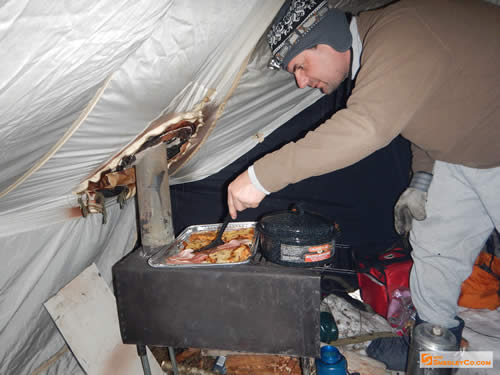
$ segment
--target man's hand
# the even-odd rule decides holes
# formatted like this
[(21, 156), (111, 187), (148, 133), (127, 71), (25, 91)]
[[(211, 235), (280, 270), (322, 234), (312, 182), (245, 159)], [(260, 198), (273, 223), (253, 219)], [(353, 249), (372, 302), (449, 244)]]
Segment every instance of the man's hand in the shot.
[(233, 181), (228, 185), (228, 204), (229, 212), (233, 220), (237, 218), (237, 211), (242, 211), (248, 208), (256, 208), (264, 198), (266, 194), (255, 188), (251, 181), (247, 170), (241, 174)]
[(425, 206), (427, 199), (427, 191), (432, 180), (432, 175), (425, 172), (416, 172), (409, 186), (402, 194), (398, 200), (394, 208), (395, 228), (398, 234), (402, 235), (408, 233), (412, 227), (412, 220), (415, 219), (420, 221), (426, 219), (426, 211)]
[(426, 219), (426, 214), (425, 205), (427, 197), (427, 193), (414, 188), (407, 188), (400, 197), (395, 206), (394, 212), (395, 218), (395, 228), (398, 234), (402, 235), (407, 233), (411, 230), (412, 224), (412, 220), (415, 219), (420, 221)]

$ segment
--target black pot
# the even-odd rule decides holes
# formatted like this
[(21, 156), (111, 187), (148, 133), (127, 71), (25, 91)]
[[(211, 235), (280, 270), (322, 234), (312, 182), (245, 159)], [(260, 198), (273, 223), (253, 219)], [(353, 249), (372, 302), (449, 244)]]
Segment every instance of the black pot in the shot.
[(338, 232), (334, 222), (318, 214), (306, 211), (299, 207), (295, 207), (290, 210), (273, 213), (264, 216), (256, 225), (258, 233), (260, 250), (263, 256), (271, 262), (283, 265), (299, 267), (316, 267), (331, 262), (335, 253), (335, 243)]

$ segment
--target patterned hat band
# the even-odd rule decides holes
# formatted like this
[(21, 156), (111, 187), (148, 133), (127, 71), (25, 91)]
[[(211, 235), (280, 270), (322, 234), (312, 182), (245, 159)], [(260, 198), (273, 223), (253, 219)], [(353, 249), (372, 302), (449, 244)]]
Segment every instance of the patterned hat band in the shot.
[[(287, 54), (298, 41), (318, 24), (328, 13), (328, 0), (322, 1), (314, 8), (315, 2), (311, 0), (309, 9), (303, 9), (307, 6), (305, 1), (299, 2), (293, 2), (291, 9), (296, 12), (293, 14), (287, 14), (281, 22), (268, 33), (268, 41), (272, 49), (272, 57), (268, 64), (268, 68), (275, 70), (286, 67), (282, 66), (283, 60)], [(289, 33), (280, 43), (280, 40), (288, 31)], [(299, 18), (301, 15), (306, 15), (304, 19)], [(300, 6), (293, 7), (297, 4)], [(300, 19), (300, 23), (296, 22)], [(275, 46), (273, 49), (273, 43)], [(296, 25), (294, 25), (294, 20)]]
[(344, 13), (336, 9), (329, 8), (328, 0), (319, 1), (315, 0), (292, 0), (286, 2), (279, 11), (267, 35), (267, 40), (273, 55), (267, 66), (273, 70), (285, 69), (291, 59), (304, 50), (318, 44), (326, 44), (341, 52), (350, 48), (352, 41), (348, 23)]

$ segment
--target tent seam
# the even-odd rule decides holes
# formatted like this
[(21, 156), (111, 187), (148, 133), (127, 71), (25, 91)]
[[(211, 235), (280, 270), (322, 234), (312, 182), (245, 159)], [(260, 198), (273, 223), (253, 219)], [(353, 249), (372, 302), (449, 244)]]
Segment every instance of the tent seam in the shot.
[(92, 99), (87, 105), (80, 115), (73, 123), (69, 129), (65, 133), (52, 147), (48, 152), (27, 171), (12, 184), (0, 193), (0, 198), (2, 198), (21, 184), (44, 165), (71, 137), (86, 119), (104, 93), (110, 82), (113, 75), (112, 73), (105, 81), (103, 85), (101, 86)]
[[(217, 108), (213, 122), (210, 127), (210, 128), (204, 136), (200, 143), (197, 147), (199, 150), (204, 142), (210, 135), (213, 131), (216, 125), (218, 120), (223, 113), (226, 105), (229, 100), (234, 92), (239, 83), (244, 72), (248, 65), (248, 63), (256, 47), (255, 45), (242, 63), (238, 72), (228, 92), (224, 98), (221, 103)], [(178, 168), (171, 176), (175, 176), (178, 171), (181, 170), (183, 165), (187, 164), (197, 151), (195, 151), (187, 158), (186, 158)]]
[(65, 344), (61, 349), (41, 365), (34, 371), (33, 371), (31, 375), (38, 375), (49, 368), (50, 367), (65, 353), (69, 350), (69, 347)]

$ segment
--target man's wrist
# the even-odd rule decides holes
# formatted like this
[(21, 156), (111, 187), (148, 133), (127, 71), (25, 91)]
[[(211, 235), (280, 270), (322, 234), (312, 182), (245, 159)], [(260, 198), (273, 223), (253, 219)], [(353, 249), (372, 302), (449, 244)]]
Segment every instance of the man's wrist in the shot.
[(265, 194), (268, 195), (271, 193), (265, 189), (260, 183), (255, 173), (253, 165), (247, 169), (248, 174), (253, 186), (260, 191)]
[(426, 192), (427, 192), (431, 183), (433, 176), (431, 173), (419, 171), (415, 172), (409, 186), (410, 188), (414, 188), (421, 191)]

